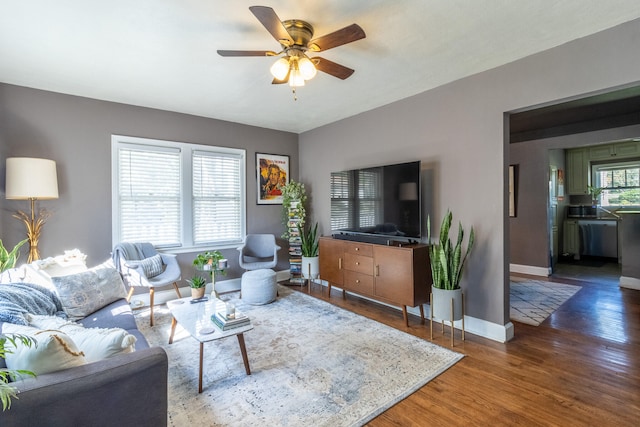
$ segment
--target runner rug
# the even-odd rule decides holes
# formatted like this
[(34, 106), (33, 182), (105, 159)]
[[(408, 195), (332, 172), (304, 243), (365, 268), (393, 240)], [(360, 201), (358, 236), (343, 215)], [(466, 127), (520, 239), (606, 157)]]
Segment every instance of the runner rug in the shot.
[(248, 306), (232, 294), (231, 299), (238, 309), (250, 316), (254, 329), (244, 334), (252, 375), (246, 375), (237, 339), (233, 336), (205, 344), (205, 356), (202, 394), (197, 393), (199, 344), (178, 326), (173, 345), (167, 344), (170, 331), (171, 317), (164, 305), (155, 310), (156, 326), (148, 327), (148, 310), (135, 314), (140, 328), (152, 345), (165, 347), (169, 358), (169, 399), (168, 418), (170, 426), (343, 426), (362, 425), (409, 395), (456, 363), (462, 355), (291, 289), (279, 285), (279, 297), (274, 303), (261, 306)]
[(512, 277), (510, 285), (510, 318), (516, 321), (536, 326), (540, 324), (565, 302), (582, 288), (579, 286), (553, 282), (531, 280), (520, 278)]

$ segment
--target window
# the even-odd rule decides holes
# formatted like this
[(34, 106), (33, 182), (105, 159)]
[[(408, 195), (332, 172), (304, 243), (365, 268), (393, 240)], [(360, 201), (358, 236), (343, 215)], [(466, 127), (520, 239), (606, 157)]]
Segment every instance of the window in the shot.
[(640, 205), (640, 161), (622, 163), (594, 165), (593, 167), (595, 187), (601, 187), (604, 189), (601, 195), (601, 206), (617, 206)]
[(378, 224), (383, 215), (382, 208), (382, 168), (370, 168), (372, 169), (337, 172), (331, 174), (331, 230), (348, 229), (356, 231), (363, 228), (372, 227)]
[(178, 252), (200, 247), (215, 247), (233, 246), (242, 242), (245, 234), (245, 154), (243, 150), (121, 136), (112, 136), (112, 161), (113, 243), (128, 241), (149, 241), (157, 247), (171, 249)]

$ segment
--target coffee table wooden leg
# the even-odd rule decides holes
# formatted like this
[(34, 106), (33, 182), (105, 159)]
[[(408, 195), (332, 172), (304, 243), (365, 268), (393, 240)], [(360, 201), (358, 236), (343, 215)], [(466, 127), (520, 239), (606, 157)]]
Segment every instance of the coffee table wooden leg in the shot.
[(175, 330), (177, 323), (176, 319), (173, 316), (172, 319), (171, 330), (169, 340), (169, 344), (172, 344), (174, 336)]
[(246, 372), (247, 375), (251, 375), (248, 357), (247, 354), (243, 333), (239, 333), (237, 337), (241, 351), (242, 356)]
[(200, 346), (199, 367), (199, 379), (198, 377), (199, 385), (198, 392), (201, 393), (203, 388), (202, 384), (203, 380), (202, 381), (203, 373), (203, 355), (204, 343), (200, 341)]

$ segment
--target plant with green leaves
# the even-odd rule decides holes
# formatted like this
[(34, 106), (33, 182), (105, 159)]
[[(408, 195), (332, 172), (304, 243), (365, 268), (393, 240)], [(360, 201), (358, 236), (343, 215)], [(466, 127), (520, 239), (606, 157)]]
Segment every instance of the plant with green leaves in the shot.
[(200, 276), (196, 275), (195, 274), (192, 278), (187, 280), (187, 283), (189, 283), (190, 287), (196, 289), (202, 288), (206, 286), (206, 279)]
[(208, 251), (201, 253), (199, 253), (193, 261), (193, 264), (197, 269), (211, 271), (212, 275), (219, 273), (226, 276), (226, 270), (219, 268), (219, 261), (224, 259), (223, 254), (217, 250), (213, 251)]
[(0, 273), (8, 269), (14, 268), (20, 255), (19, 251), (20, 247), (24, 245), (29, 239), (25, 239), (20, 242), (9, 252), (4, 246), (0, 238)]
[(601, 193), (602, 193), (604, 189), (605, 188), (601, 187), (588, 186), (587, 191), (588, 189), (588, 193), (591, 195), (592, 201), (593, 201), (597, 203), (597, 201)]
[(301, 248), (302, 256), (309, 257), (314, 257), (318, 256), (319, 248), (318, 236), (317, 233), (318, 223), (316, 222), (313, 227), (309, 226), (309, 227), (298, 225), (298, 230), (300, 234), (301, 242)]
[(291, 237), (289, 233), (289, 227), (288, 227), (291, 203), (294, 202), (298, 202), (296, 209), (297, 209), (297, 216), (303, 224), (306, 216), (305, 204), (307, 199), (306, 190), (304, 184), (291, 180), (286, 185), (281, 188), (283, 200), (282, 209), (282, 222), (285, 227), (285, 231), (281, 237), (288, 240)]
[[(3, 411), (10, 409), (11, 403), (11, 399), (17, 398), (17, 389), (11, 385), (10, 381), (15, 381), (21, 377), (28, 376), (36, 377), (33, 372), (25, 370), (11, 370), (4, 368), (0, 368), (0, 399)], [(5, 358), (7, 354), (14, 353), (7, 347), (8, 343), (12, 348), (17, 348), (18, 341), (24, 345), (30, 347), (37, 344), (33, 338), (18, 334), (14, 334), (6, 335), (0, 334), (0, 358)]]
[[(431, 244), (429, 251), (433, 282), (433, 287), (441, 289), (452, 290), (459, 289), (460, 281), (465, 262), (474, 244), (474, 230), (471, 226), (466, 251), (462, 256), (463, 248), (464, 231), (461, 222), (459, 226), (457, 239), (455, 247), (453, 246), (449, 236), (453, 215), (450, 211), (447, 211), (440, 228), (439, 242), (435, 244)], [(430, 216), (428, 216), (427, 223), (428, 237), (428, 241), (431, 242), (431, 231)]]

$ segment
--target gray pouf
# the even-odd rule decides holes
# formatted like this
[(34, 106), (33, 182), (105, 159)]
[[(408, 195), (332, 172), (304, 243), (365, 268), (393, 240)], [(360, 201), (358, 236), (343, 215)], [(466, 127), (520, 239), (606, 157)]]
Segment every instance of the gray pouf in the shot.
[(241, 284), (241, 296), (242, 300), (249, 304), (256, 305), (268, 304), (276, 300), (277, 292), (277, 286), (276, 273), (270, 269), (260, 269), (256, 270), (248, 271), (242, 275)]

